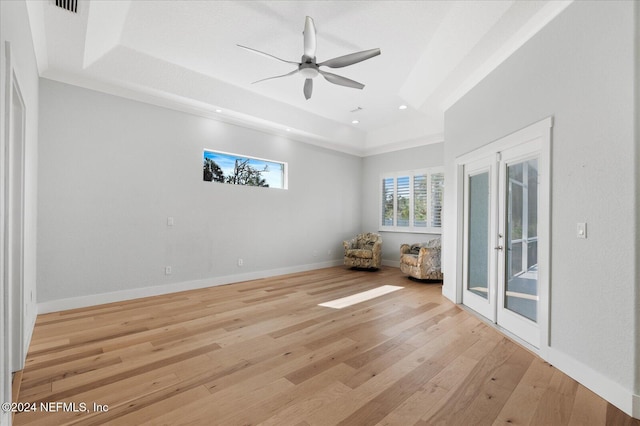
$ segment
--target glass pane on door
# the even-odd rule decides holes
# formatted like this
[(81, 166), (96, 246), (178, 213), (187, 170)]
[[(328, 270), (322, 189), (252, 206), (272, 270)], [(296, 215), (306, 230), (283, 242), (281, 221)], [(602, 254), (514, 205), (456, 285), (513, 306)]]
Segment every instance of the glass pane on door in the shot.
[(489, 271), (489, 242), (490, 222), (489, 218), (490, 194), (489, 190), (490, 178), (489, 172), (485, 172), (468, 177), (469, 186), (468, 235), (468, 266), (467, 289), (475, 294), (484, 298), (488, 298)]
[(537, 258), (538, 239), (537, 230), (538, 186), (538, 159), (534, 159), (507, 165), (507, 185), (508, 189), (506, 211), (506, 247), (505, 276), (506, 280), (504, 300), (505, 308), (535, 322), (537, 321), (538, 287)]

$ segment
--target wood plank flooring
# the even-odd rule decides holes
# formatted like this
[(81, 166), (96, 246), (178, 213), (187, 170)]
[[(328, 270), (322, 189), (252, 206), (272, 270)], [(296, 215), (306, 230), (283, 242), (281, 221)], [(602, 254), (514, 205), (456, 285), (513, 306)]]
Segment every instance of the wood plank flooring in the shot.
[[(640, 425), (636, 421), (440, 295), (442, 285), (418, 283), (405, 278), (396, 268), (385, 267), (374, 273), (337, 267), (38, 316), (22, 379), (20, 402), (35, 403), (38, 411), (17, 413), (14, 420), (16, 425), (182, 425), (520, 425)], [(316, 305), (383, 285), (397, 285), (405, 288), (340, 310)], [(43, 412), (39, 403), (62, 403), (47, 405), (55, 412)]]

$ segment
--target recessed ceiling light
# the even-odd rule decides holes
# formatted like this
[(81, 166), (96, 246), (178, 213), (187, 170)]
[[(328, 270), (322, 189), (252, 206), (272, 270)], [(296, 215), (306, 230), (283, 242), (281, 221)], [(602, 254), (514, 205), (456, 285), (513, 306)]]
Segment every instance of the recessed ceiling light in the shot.
[(403, 105), (405, 104), (401, 105), (398, 107), (400, 110), (404, 110), (407, 109), (407, 105)]
[(284, 129), (288, 132), (289, 132), (292, 130), (289, 128)]
[(215, 109), (216, 114), (217, 113), (221, 113), (223, 111), (220, 109)]
[(352, 124), (359, 124), (359, 120), (352, 120)]

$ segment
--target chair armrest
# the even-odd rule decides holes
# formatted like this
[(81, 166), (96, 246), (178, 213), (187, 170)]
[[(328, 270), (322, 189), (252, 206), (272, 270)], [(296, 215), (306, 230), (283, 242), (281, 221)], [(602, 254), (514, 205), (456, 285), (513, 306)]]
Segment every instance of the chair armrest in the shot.
[(343, 240), (343, 244), (345, 251), (350, 249), (354, 248), (356, 241), (355, 239), (350, 239), (352, 240), (344, 241)]
[(418, 264), (423, 264), (425, 259), (428, 259), (434, 256), (439, 256), (440, 254), (440, 247), (421, 247), (418, 256)]

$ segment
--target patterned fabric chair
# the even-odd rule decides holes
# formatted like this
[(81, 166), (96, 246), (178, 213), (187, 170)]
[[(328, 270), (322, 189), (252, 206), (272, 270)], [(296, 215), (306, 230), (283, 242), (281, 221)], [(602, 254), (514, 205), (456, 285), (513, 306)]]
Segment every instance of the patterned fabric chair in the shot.
[(407, 244), (402, 244), (400, 250), (400, 268), (402, 272), (412, 277), (419, 279), (427, 279), (442, 280), (443, 276), (441, 269), (441, 242), (440, 238), (436, 238), (424, 243), (419, 243), (411, 245)]
[(380, 234), (370, 233), (363, 233), (348, 241), (343, 241), (344, 249), (344, 263), (346, 266), (359, 268), (378, 269), (381, 265), (381, 252), (382, 240)]

